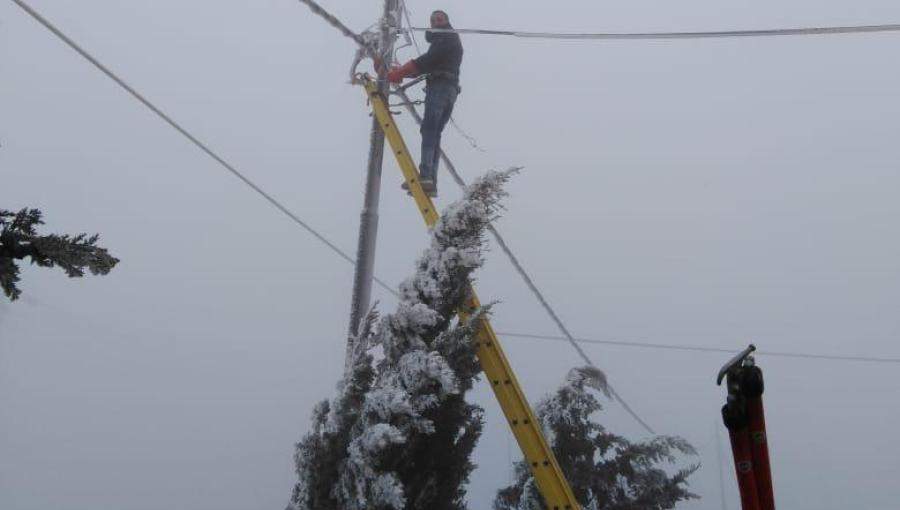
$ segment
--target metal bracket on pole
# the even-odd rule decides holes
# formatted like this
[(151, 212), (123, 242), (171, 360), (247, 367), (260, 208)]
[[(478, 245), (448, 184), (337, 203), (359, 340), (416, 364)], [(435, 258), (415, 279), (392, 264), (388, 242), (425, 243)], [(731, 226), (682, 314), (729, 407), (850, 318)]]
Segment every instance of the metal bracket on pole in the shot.
[(736, 355), (723, 366), (718, 373), (716, 381), (716, 385), (721, 385), (723, 380), (729, 372), (731, 372), (740, 367), (743, 363), (756, 349), (755, 345), (752, 344)]

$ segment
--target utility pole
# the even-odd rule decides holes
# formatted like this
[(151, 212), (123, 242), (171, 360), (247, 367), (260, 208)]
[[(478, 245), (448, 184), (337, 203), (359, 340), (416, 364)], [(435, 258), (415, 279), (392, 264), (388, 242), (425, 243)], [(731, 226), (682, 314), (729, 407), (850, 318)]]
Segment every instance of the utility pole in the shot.
[[(345, 359), (345, 375), (349, 369), (355, 347), (354, 341), (359, 329), (360, 322), (368, 312), (371, 305), (371, 296), (379, 216), (378, 215), (384, 147), (384, 133), (373, 115), (370, 137), (370, 144), (364, 202), (360, 217), (360, 222), (356, 263)], [(383, 66), (376, 66), (381, 92), (387, 94), (386, 72), (391, 64), (396, 29), (399, 21), (397, 16), (399, 0), (385, 0), (381, 24), (380, 48), (382, 52)]]

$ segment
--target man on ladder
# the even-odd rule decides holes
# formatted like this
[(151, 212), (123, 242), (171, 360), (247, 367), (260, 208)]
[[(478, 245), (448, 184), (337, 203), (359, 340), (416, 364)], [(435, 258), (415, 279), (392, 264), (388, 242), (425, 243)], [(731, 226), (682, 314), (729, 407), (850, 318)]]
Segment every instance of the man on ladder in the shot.
[[(459, 84), (459, 75), (463, 52), (459, 34), (452, 32), (437, 32), (427, 31), (425, 37), (431, 45), (426, 53), (389, 72), (387, 78), (392, 83), (398, 84), (406, 77), (427, 74), (424, 118), (421, 127), (422, 140), (420, 166), (420, 181), (424, 191), (434, 198), (437, 194), (437, 171), (439, 159), (441, 135), (444, 128), (450, 119), (460, 89)], [(432, 13), (430, 19), (431, 27), (437, 29), (452, 29), (448, 16), (444, 11), (438, 10)]]

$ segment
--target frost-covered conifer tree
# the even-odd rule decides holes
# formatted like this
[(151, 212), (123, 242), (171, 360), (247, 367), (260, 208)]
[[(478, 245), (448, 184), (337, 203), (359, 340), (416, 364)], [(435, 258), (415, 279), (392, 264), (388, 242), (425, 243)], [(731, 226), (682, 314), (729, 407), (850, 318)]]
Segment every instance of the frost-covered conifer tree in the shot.
[(314, 411), (311, 431), (297, 444), (295, 458), (298, 479), (288, 508), (295, 510), (465, 510), (465, 486), (474, 467), (470, 457), (483, 428), (482, 409), (464, 400), (480, 370), (473, 348), (474, 325), (487, 310), (478, 310), (468, 322), (455, 321), (456, 311), (467, 299), (471, 273), (483, 264), (483, 232), (498, 210), (504, 187), (512, 172), (490, 172), (469, 187), (461, 201), (449, 206), (431, 232), (430, 246), (416, 263), (415, 273), (400, 286), (401, 301), (395, 310), (382, 318), (370, 314), (358, 338), (351, 371), (340, 384), (337, 398), (320, 403)]
[(99, 235), (78, 234), (74, 236), (66, 235), (39, 235), (36, 230), (37, 226), (43, 224), (41, 211), (34, 209), (23, 209), (17, 213), (0, 209), (0, 286), (11, 301), (17, 299), (21, 293), (17, 285), (19, 281), (19, 272), (18, 261), (27, 258), (34, 264), (43, 267), (61, 267), (69, 277), (82, 277), (87, 269), (93, 274), (107, 274), (120, 261), (110, 255), (107, 250), (96, 245)]
[[(675, 464), (678, 460), (678, 454), (696, 455), (693, 447), (681, 438), (661, 436), (647, 441), (635, 443), (609, 432), (591, 417), (603, 408), (592, 390), (607, 393), (605, 377), (595, 367), (571, 369), (565, 382), (554, 395), (538, 404), (537, 414), (554, 452), (583, 510), (658, 510), (674, 508), (676, 502), (697, 497), (687, 490), (687, 478), (700, 466), (694, 465), (668, 473), (661, 464)], [(520, 462), (516, 464), (516, 483), (499, 491), (494, 503), (494, 510), (546, 510), (527, 464)]]

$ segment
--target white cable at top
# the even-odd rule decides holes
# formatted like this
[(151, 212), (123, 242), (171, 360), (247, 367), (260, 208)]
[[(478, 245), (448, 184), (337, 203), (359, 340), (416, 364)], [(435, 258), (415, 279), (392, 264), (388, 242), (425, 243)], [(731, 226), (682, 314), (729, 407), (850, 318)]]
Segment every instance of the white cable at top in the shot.
[(416, 27), (410, 27), (411, 31), (425, 32), (488, 35), (508, 36), (522, 38), (576, 40), (660, 40), (750, 37), (792, 36), (825, 35), (884, 32), (900, 32), (900, 24), (882, 24), (880, 25), (840, 26), (742, 30), (680, 32), (647, 32), (571, 33), (519, 31), (484, 29), (439, 29)]

